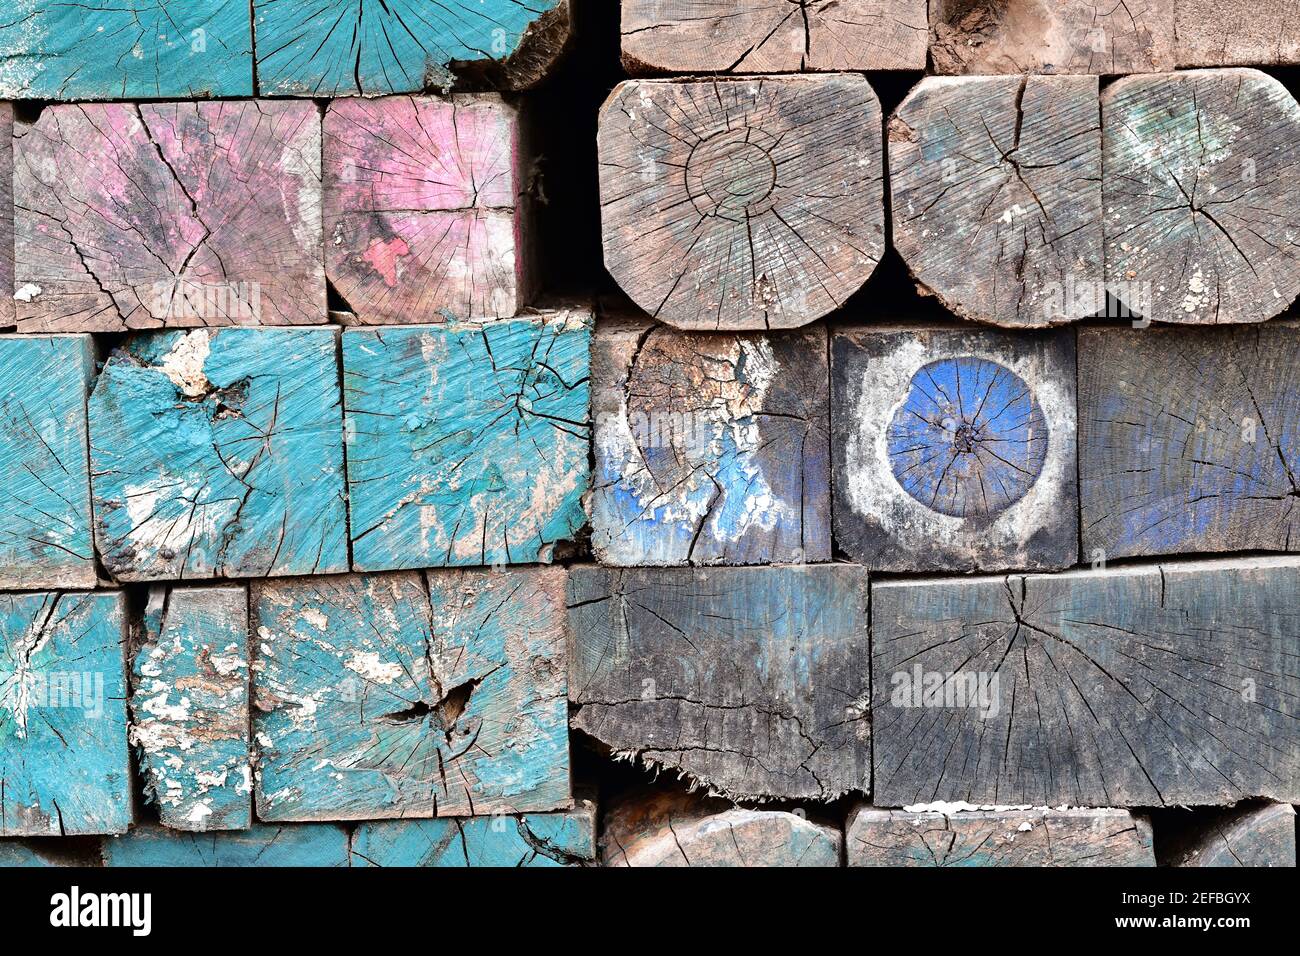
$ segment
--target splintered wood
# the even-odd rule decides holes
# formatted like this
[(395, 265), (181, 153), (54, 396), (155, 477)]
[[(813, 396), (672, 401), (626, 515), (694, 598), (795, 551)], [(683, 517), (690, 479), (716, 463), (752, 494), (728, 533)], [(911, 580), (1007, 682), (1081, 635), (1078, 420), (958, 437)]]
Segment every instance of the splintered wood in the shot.
[(367, 324), (426, 323), (454, 319), (512, 317), (529, 301), (535, 281), (527, 248), (526, 209), (519, 207), (529, 173), (517, 110), (496, 96), (457, 96), (449, 100), (405, 96), (335, 101), (324, 118), (324, 193), (327, 272), (334, 287), (352, 307), (357, 322)]
[(1290, 803), (1300, 798), (1300, 732), (1288, 711), (1300, 688), (1295, 649), (1300, 560), (1259, 558), (961, 581), (881, 582), (872, 587), (874, 800), (880, 806), (904, 806), (930, 800), (1018, 805), (1143, 806), (1226, 804), (1258, 795)]
[(923, 80), (895, 111), (889, 125), (890, 177), (893, 217), (893, 243), (917, 280), (949, 309), (966, 318), (1007, 326), (1045, 326), (1089, 317), (1105, 308), (1104, 266), (1102, 260), (1102, 151), (1095, 77), (934, 77)]
[(314, 104), (248, 100), (187, 103), (59, 105), (46, 108), (35, 123), (16, 125), (14, 159), (16, 320), (19, 331), (109, 332), (162, 327), (323, 323), (326, 305), (322, 257), (320, 119)]
[(828, 800), (869, 785), (870, 730), (867, 706), (869, 680), (866, 574), (846, 564), (799, 567), (642, 570), (572, 569), (569, 578), (570, 699), (576, 708), (571, 725), (606, 745), (618, 755), (677, 772), (697, 786), (738, 799), (801, 798)]
[(626, 293), (651, 316), (681, 328), (717, 331), (798, 327), (834, 311), (869, 278), (885, 249), (880, 108), (874, 92), (863, 77), (835, 73), (827, 76), (699, 81), (637, 81), (621, 84), (602, 108), (598, 137), (605, 265)]
[(686, 73), (784, 73), (804, 71), (924, 70), (926, 63), (928, 30), (926, 0), (804, 0), (795, 4), (786, 0), (623, 0), (621, 25), (623, 62), (630, 72), (664, 71)]

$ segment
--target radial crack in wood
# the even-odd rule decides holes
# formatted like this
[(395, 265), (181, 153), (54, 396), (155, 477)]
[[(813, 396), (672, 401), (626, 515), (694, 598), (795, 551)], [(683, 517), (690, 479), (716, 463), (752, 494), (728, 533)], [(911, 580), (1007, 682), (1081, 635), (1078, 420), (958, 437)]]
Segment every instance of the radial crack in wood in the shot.
[(1168, 865), (1183, 867), (1295, 867), (1297, 863), (1296, 812), (1290, 804), (1250, 802), (1216, 814), (1202, 826), (1197, 826), (1174, 843), (1167, 856)]
[(256, 823), (244, 830), (202, 834), (178, 832), (154, 825), (138, 826), (125, 836), (103, 841), (103, 859), (105, 867), (152, 867), (181, 868), (206, 867), (287, 867), (313, 868), (349, 866), (348, 833), (343, 827), (326, 824), (298, 825), (277, 825)]

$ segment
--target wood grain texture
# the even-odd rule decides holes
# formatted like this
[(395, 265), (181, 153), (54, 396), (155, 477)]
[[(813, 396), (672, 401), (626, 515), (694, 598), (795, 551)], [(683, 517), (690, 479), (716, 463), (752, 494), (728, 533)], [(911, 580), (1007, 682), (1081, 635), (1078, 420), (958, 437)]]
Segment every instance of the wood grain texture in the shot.
[(568, 540), (586, 523), (581, 501), (590, 481), (589, 356), (592, 318), (574, 310), (494, 323), (349, 330), (343, 336), (344, 387), (349, 429), (348, 466), (353, 568), (373, 570), (537, 562), (550, 563), (556, 542)]
[(14, 122), (12, 103), (0, 102), (0, 329), (11, 327), (15, 322), (16, 307), (14, 279), (14, 220), (13, 197), (13, 130)]
[(494, 814), (489, 816), (361, 823), (353, 834), (351, 845), (351, 865), (359, 867), (548, 867), (589, 865), (596, 857), (596, 805), (592, 800), (580, 800), (572, 811), (521, 815)]
[(759, 810), (730, 806), (726, 802), (673, 792), (633, 792), (607, 811), (601, 833), (601, 863), (610, 867), (840, 867), (842, 838), (840, 830), (809, 820), (805, 815), (787, 811)]
[(433, 4), (415, 0), (390, 0), (372, 5), (360, 0), (252, 0), (259, 90), (268, 95), (326, 97), (417, 92), (429, 87), (451, 87), (457, 71), (468, 65), (478, 72), (486, 71), (496, 84), (513, 89), (528, 88), (541, 80), (568, 43), (570, 20), (568, 0), (447, 0)]
[(86, 403), (95, 373), (95, 347), (89, 335), (68, 336), (0, 336), (0, 501), (0, 587), (18, 589), (48, 587), (94, 587), (96, 580), (91, 525)]
[(403, 96), (333, 101), (324, 117), (324, 193), (327, 273), (362, 324), (429, 323), (451, 318), (476, 319), (515, 316), (529, 301), (537, 284), (528, 248), (528, 202), (524, 196), (531, 165), (517, 109), (495, 95), (457, 95), (449, 99)]
[(870, 728), (866, 704), (869, 693), (866, 574), (848, 564), (773, 568), (656, 569), (617, 571), (583, 567), (570, 569), (569, 604), (571, 725), (611, 748), (615, 755), (677, 772), (697, 786), (738, 799), (780, 798), (826, 800), (869, 787)]
[(152, 825), (136, 826), (128, 835), (104, 840), (103, 859), (105, 867), (317, 867), (348, 867), (348, 833), (344, 828), (328, 824), (296, 825), (254, 824), (246, 830), (199, 834), (178, 832)]
[(1022, 74), (1027, 73), (1092, 74), (1144, 73), (1174, 68), (1174, 8), (1185, 0), (1140, 0), (1115, 4), (1084, 0), (935, 0), (930, 5), (931, 36), (930, 53), (937, 74)]
[(1296, 839), (1296, 811), (1288, 804), (1250, 802), (1223, 812), (1176, 843), (1169, 855), (1170, 865), (1184, 867), (1295, 867), (1297, 863)]
[(138, 335), (111, 354), (88, 402), (96, 544), (106, 570), (123, 581), (324, 573), (347, 570), (347, 555), (342, 422), (336, 350), (337, 331), (329, 329), (207, 329)]
[(832, 432), (835, 540), (852, 558), (877, 571), (962, 570), (1067, 567), (1077, 561), (1076, 381), (1074, 336), (1068, 332), (1012, 333), (956, 327), (907, 325), (838, 330), (832, 337)]
[(1145, 816), (1121, 809), (1048, 808), (950, 812), (933, 811), (911, 812), (859, 806), (849, 814), (845, 836), (848, 866), (867, 867), (1040, 867), (1155, 866), (1151, 824)]
[(248, 603), (244, 587), (161, 588), (152, 589), (144, 623), (145, 640), (134, 656), (130, 738), (136, 747), (146, 798), (157, 806), (161, 824), (177, 830), (196, 831), (248, 829), (252, 822), (252, 766), (250, 761)]
[(933, 800), (1039, 805), (1146, 806), (1229, 804), (1253, 795), (1291, 801), (1300, 796), (1300, 734), (1292, 707), (1300, 689), (1295, 650), (1300, 560), (1257, 558), (1043, 575), (877, 583), (872, 587), (874, 784), (876, 803), (898, 807)]
[(1083, 554), (1090, 560), (1173, 553), (1300, 550), (1300, 325), (1272, 323), (1251, 328), (1195, 329), (1086, 329), (1079, 334), (1080, 397), (1079, 448)]
[(543, 811), (570, 807), (563, 615), (563, 572), (559, 569), (524, 569), (507, 572), (469, 571), (432, 572), (427, 583), (419, 573), (294, 579), (254, 584), (250, 600), (259, 638), (253, 682), (255, 690), (254, 730), (259, 754), (256, 795), (258, 818), (268, 821), (377, 819)]
[(320, 118), (313, 104), (248, 100), (187, 103), (57, 105), (46, 108), (35, 123), (15, 127), (15, 283), (18, 289), (17, 324), (20, 331), (112, 331), (165, 327), (320, 324), (326, 316), (320, 188)]
[(251, 21), (248, 0), (92, 0), (83, 4), (56, 0), (14, 0), (0, 32), (0, 99), (82, 100), (227, 97), (250, 96), (254, 94)]
[(1178, 67), (1300, 65), (1300, 1), (1290, 0), (1175, 0), (1176, 61)]
[(1255, 69), (1202, 70), (1124, 78), (1108, 86), (1102, 93), (1106, 274), (1114, 295), (1150, 321), (1197, 324), (1264, 321), (1284, 311), (1300, 292), (1300, 255), (1293, 240), (1300, 228), (1300, 105), (1279, 81)]
[(638, 318), (602, 322), (593, 343), (596, 479), (590, 505), (593, 549), (601, 564), (618, 566), (794, 563), (828, 561), (831, 557), (827, 339), (823, 329), (772, 335), (712, 335), (677, 332)]
[(863, 77), (835, 74), (737, 80), (632, 81), (618, 86), (601, 110), (598, 139), (605, 265), (624, 291), (647, 313), (673, 326), (700, 330), (748, 330), (802, 326), (834, 310), (867, 281), (884, 250), (880, 103)]
[(7, 838), (0, 841), (0, 868), (29, 867), (84, 867), (100, 865), (99, 842), (97, 838), (72, 839), (56, 836), (30, 839)]
[(79, 593), (48, 592), (0, 595), (0, 795), (0, 836), (69, 836), (125, 832), (132, 819), (132, 790), (127, 735), (126, 678), (123, 648), (127, 633), (125, 598), (121, 592)]
[(623, 0), (621, 25), (623, 62), (630, 72), (725, 73), (788, 73), (806, 71), (924, 70), (926, 66), (928, 31), (925, 0), (815, 0), (793, 3), (783, 0)]
[(922, 80), (896, 109), (889, 122), (890, 177), (893, 243), (924, 291), (934, 294), (948, 309), (968, 319), (1012, 327), (1044, 326), (1085, 318), (1105, 307), (1102, 231), (1101, 145), (1097, 77), (1023, 77), (930, 77)]

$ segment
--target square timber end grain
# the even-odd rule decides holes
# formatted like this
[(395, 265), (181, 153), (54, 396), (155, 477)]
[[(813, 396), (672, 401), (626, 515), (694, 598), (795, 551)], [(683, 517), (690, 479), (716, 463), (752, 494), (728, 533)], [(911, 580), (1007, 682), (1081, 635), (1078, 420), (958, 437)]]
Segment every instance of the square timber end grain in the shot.
[(19, 331), (115, 332), (162, 327), (324, 324), (326, 309), (321, 202), (321, 126), (314, 103), (261, 100), (51, 105), (32, 123), (15, 124), (14, 161), (16, 323)]
[(926, 0), (850, 0), (792, 4), (787, 0), (623, 0), (621, 25), (623, 60), (630, 73), (791, 73), (809, 71), (925, 70), (929, 33)]
[(777, 333), (709, 334), (682, 332), (642, 319), (620, 319), (600, 324), (593, 345), (596, 478), (591, 503), (593, 549), (602, 564), (616, 566), (731, 565), (830, 561), (832, 554), (830, 535), (830, 467), (827, 338), (824, 328)]
[(0, 32), (0, 99), (73, 100), (245, 97), (253, 95), (252, 27), (248, 0), (115, 0), (111, 3), (80, 4), (49, 0), (13, 0)]
[(123, 648), (127, 638), (127, 611), (123, 592), (0, 593), (0, 788), (5, 796), (0, 808), (0, 836), (74, 836), (125, 832), (133, 819), (132, 790), (126, 706), (126, 678)]
[(18, 589), (95, 586), (96, 574), (92, 541), (86, 403), (95, 375), (96, 350), (90, 335), (26, 336), (0, 335), (0, 502), (0, 588)]
[(1300, 559), (1288, 557), (1175, 563), (1045, 575), (877, 582), (872, 587), (874, 799), (878, 805), (898, 807), (936, 800), (1005, 805), (1137, 806), (1226, 805), (1259, 795), (1290, 803), (1300, 797), (1300, 732), (1289, 709), (1300, 691), (1296, 646)]
[(252, 586), (252, 620), (255, 627), (254, 732), (258, 753), (257, 816), (264, 821), (382, 819), (544, 811), (571, 807), (567, 721), (563, 569), (431, 571), (427, 582), (419, 572), (302, 578), (256, 583)]
[(896, 325), (842, 330), (832, 334), (832, 432), (835, 530), (838, 542), (853, 559), (879, 571), (1059, 569), (1078, 560), (1075, 339), (1070, 331), (1013, 333), (965, 327)]
[(867, 791), (870, 782), (869, 661), (866, 572), (853, 565), (827, 564), (784, 567), (614, 570), (580, 566), (569, 570), (570, 701), (574, 708), (570, 724), (624, 757), (676, 772), (694, 784), (735, 799), (801, 799), (830, 801), (850, 791)]
[(161, 823), (173, 829), (196, 831), (245, 829), (252, 824), (252, 772), (249, 731), (248, 608), (246, 590), (241, 585), (203, 588), (156, 588), (151, 591), (143, 628), (145, 640), (134, 657), (131, 738), (136, 747), (146, 796), (157, 807)]
[(336, 329), (224, 329), (148, 333), (132, 337), (110, 355), (89, 401), (91, 461), (96, 543), (106, 570), (119, 580), (132, 581), (325, 573), (348, 570), (342, 425)]
[(590, 313), (562, 311), (499, 322), (348, 330), (342, 335), (353, 568), (362, 571), (551, 561), (556, 543), (569, 540), (586, 522), (581, 499), (590, 482), (589, 357), (592, 323)]
[(324, 195), (327, 274), (361, 324), (433, 323), (449, 318), (472, 319), (512, 317), (529, 303), (535, 284), (529, 251), (527, 184), (532, 160), (523, 139), (519, 110), (495, 94), (442, 97), (418, 96), (343, 99), (332, 102), (324, 117)]
[(205, 867), (289, 867), (320, 868), (349, 866), (348, 833), (343, 827), (329, 824), (283, 825), (257, 823), (243, 830), (205, 833), (180, 832), (156, 825), (135, 826), (128, 835), (104, 840), (102, 854), (104, 867), (155, 867), (178, 868)]
[(624, 292), (648, 315), (678, 328), (702, 331), (758, 331), (805, 326), (835, 310), (868, 281), (885, 249), (882, 136), (879, 99), (866, 79), (858, 74), (832, 73), (766, 77), (628, 81), (616, 87), (600, 111), (598, 143), (604, 262)]

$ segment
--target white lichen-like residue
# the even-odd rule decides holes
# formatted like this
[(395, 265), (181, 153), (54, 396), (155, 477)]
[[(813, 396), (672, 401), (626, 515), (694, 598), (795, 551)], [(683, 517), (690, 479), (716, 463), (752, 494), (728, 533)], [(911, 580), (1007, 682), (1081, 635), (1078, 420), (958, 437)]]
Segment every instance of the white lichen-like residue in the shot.
[(201, 397), (208, 389), (209, 383), (203, 369), (210, 353), (210, 339), (207, 329), (196, 329), (181, 336), (171, 350), (163, 358), (157, 367), (189, 398)]

